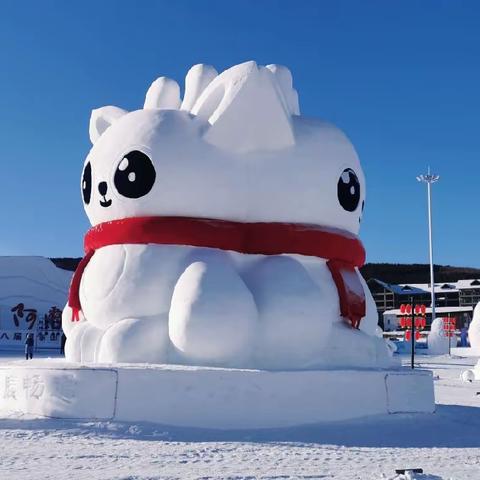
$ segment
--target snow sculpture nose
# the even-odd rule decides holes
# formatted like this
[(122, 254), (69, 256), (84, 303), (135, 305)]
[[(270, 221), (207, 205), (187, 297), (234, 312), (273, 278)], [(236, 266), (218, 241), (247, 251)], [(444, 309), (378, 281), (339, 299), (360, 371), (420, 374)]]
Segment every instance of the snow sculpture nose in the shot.
[(106, 182), (105, 181), (98, 183), (98, 190), (100, 194), (100, 195), (105, 196), (107, 192), (108, 188), (108, 186)]

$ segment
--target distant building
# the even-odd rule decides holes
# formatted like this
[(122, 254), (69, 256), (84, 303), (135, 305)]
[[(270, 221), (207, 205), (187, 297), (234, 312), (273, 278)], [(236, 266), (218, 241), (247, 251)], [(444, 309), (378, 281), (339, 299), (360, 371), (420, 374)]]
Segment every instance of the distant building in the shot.
[[(395, 323), (395, 318), (399, 313), (400, 304), (410, 303), (412, 296), (416, 304), (424, 304), (429, 308), (431, 303), (430, 284), (390, 284), (377, 279), (369, 279), (368, 284), (376, 304), (379, 316), (379, 323), (383, 328), (392, 329)], [(455, 282), (442, 283), (434, 284), (437, 315), (445, 316), (450, 315), (459, 319), (456, 325), (468, 324), (472, 317), (473, 308), (480, 300), (480, 279), (468, 279)], [(427, 324), (431, 324), (431, 309), (427, 308)]]

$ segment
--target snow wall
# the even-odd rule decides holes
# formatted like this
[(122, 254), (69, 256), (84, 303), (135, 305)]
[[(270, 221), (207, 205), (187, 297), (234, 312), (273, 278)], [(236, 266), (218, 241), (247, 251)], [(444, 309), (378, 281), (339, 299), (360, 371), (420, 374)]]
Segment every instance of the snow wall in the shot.
[(19, 350), (24, 348), (25, 335), (29, 332), (34, 333), (37, 349), (48, 348), (59, 348), (61, 332), (61, 310), (66, 302), (72, 272), (57, 268), (53, 262), (47, 258), (34, 256), (5, 256), (0, 258), (0, 350)]

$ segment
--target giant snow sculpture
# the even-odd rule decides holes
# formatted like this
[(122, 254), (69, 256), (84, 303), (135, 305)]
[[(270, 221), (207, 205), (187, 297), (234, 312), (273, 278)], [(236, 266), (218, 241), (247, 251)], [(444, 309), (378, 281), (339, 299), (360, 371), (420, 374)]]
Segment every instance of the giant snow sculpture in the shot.
[(85, 255), (73, 279), (69, 299), (63, 315), (63, 327), (67, 336), (66, 359), (85, 362), (142, 362), (272, 369), (312, 369), (324, 366), (388, 366), (390, 357), (383, 339), (376, 337), (377, 313), (373, 299), (358, 270), (366, 256), (357, 236), (365, 203), (365, 180), (356, 151), (343, 133), (330, 124), (300, 115), (297, 94), (288, 68), (276, 65), (260, 66), (248, 61), (218, 74), (211, 66), (195, 65), (187, 74), (183, 101), (177, 83), (165, 77), (158, 78), (147, 91), (144, 108), (130, 113), (112, 105), (92, 111), (89, 132), (93, 146), (85, 161), (81, 181), (83, 203), (92, 227), (85, 237)]

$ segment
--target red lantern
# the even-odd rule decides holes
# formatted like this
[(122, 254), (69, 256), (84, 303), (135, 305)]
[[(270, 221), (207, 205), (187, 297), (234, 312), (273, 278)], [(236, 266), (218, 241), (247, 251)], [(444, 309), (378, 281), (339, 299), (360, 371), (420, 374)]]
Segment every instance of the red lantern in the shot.
[(426, 307), (425, 305), (421, 305), (421, 311), (422, 315), (425, 315), (426, 313)]
[(415, 334), (415, 339), (418, 341), (420, 339), (421, 335), (419, 331), (416, 331)]
[(405, 339), (407, 342), (410, 341), (411, 337), (411, 331), (409, 330), (408, 329), (405, 333)]
[(405, 307), (405, 310), (407, 314), (410, 314), (412, 311), (412, 306), (409, 304), (408, 303)]
[(401, 304), (400, 307), (400, 312), (401, 314), (405, 314), (406, 305), (405, 304)]

